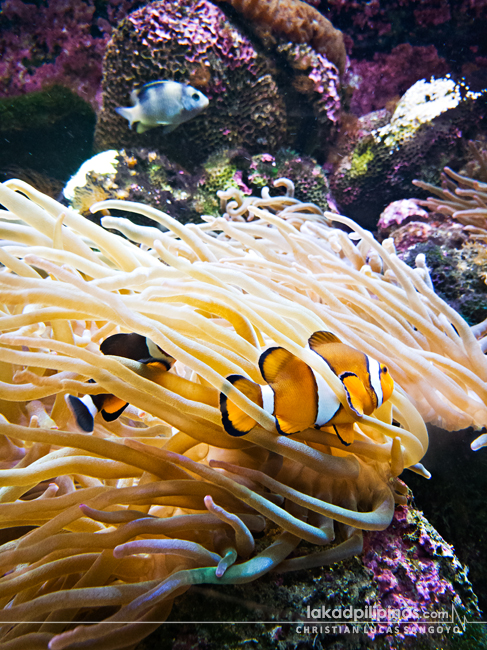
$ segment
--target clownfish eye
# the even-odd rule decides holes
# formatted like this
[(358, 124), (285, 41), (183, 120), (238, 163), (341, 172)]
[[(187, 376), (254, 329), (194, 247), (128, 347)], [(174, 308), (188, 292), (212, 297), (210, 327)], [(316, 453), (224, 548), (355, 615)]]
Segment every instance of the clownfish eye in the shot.
[(386, 366), (382, 366), (382, 370), (381, 368), (383, 374), (385, 374), (389, 371), (388, 370)]

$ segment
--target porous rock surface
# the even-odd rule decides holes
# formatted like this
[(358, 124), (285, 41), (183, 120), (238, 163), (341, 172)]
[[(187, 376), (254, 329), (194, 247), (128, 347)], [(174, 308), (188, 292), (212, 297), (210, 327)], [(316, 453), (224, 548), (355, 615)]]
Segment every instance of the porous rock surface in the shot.
[[(419, 81), (410, 88), (401, 99), (390, 119), (370, 129), (364, 128), (345, 143), (342, 157), (333, 174), (330, 184), (333, 195), (343, 213), (371, 229), (375, 228), (381, 212), (388, 203), (418, 195), (418, 190), (411, 184), (414, 178), (438, 184), (443, 167), (454, 161), (457, 165), (465, 160), (467, 139), (475, 137), (486, 129), (487, 97), (485, 90), (473, 91), (463, 82), (448, 77)], [(374, 124), (370, 116), (365, 116), (360, 122)]]
[[(444, 632), (432, 633), (415, 622), (413, 610), (432, 612), (451, 611), (452, 605), (470, 620), (478, 620), (480, 616), (475, 595), (467, 578), (467, 571), (455, 556), (453, 550), (419, 512), (412, 507), (398, 506), (392, 523), (386, 531), (364, 533), (364, 551), (362, 555), (326, 567), (282, 574), (271, 573), (249, 584), (220, 587), (194, 587), (176, 600), (168, 622), (151, 635), (139, 646), (138, 650), (200, 648), (207, 650), (235, 650), (243, 648), (257, 648), (264, 650), (318, 649), (337, 650), (362, 650), (369, 648), (384, 650), (452, 650), (459, 648), (479, 647), (476, 636), (480, 626), (470, 625), (462, 635)], [(352, 625), (342, 626), (307, 616), (308, 613), (350, 607), (356, 608), (401, 609), (407, 617), (411, 612), (408, 625), (361, 626), (359, 633)], [(316, 547), (302, 542), (300, 553), (316, 551)], [(261, 544), (267, 545), (272, 531), (267, 531)]]
[[(339, 75), (335, 66), (308, 45), (294, 45), (282, 42), (271, 50), (254, 41), (219, 8), (206, 0), (182, 0), (176, 3), (162, 0), (150, 4), (128, 15), (113, 33), (104, 61), (103, 88), (103, 107), (96, 126), (95, 142), (98, 150), (126, 147), (151, 147), (182, 164), (198, 163), (218, 149), (243, 146), (253, 152), (273, 152), (283, 146), (318, 146), (323, 149), (338, 121), (340, 112)], [(195, 86), (208, 97), (210, 102), (208, 109), (193, 119), (179, 126), (174, 133), (165, 135), (160, 127), (141, 134), (129, 130), (127, 121), (114, 112), (116, 107), (129, 105), (131, 90), (151, 81), (167, 79)]]

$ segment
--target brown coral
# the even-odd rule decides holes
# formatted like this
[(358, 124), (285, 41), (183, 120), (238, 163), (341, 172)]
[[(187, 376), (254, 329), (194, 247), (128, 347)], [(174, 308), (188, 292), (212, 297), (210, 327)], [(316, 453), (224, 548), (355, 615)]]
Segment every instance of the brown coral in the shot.
[(342, 75), (346, 66), (346, 53), (342, 32), (334, 27), (330, 21), (321, 14), (315, 8), (300, 0), (225, 0), (248, 20), (262, 28), (269, 29), (272, 33), (289, 38), (294, 43), (307, 43), (317, 51), (326, 55), (328, 59), (334, 63)]

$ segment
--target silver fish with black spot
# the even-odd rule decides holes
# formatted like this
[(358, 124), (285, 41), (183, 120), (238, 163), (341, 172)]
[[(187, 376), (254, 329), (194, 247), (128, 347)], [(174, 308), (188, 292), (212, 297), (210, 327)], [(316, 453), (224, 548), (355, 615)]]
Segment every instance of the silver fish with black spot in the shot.
[(157, 81), (146, 84), (138, 89), (134, 90), (131, 94), (132, 107), (119, 107), (114, 110), (128, 121), (131, 130), (133, 123), (137, 123), (137, 132), (142, 133), (150, 129), (161, 125), (165, 125), (164, 133), (170, 133), (181, 124), (193, 118), (208, 107), (209, 101), (205, 95), (191, 86), (172, 81)]

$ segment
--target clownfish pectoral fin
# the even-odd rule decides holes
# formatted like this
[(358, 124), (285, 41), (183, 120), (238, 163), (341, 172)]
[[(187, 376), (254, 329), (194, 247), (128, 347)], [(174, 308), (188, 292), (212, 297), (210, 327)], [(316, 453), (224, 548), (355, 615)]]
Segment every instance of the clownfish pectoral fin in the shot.
[(276, 428), (279, 434), (284, 435), (290, 435), (304, 430), (305, 426), (304, 428), (302, 424), (295, 424), (297, 423), (287, 421), (283, 418), (276, 416), (275, 419), (276, 424)]
[(344, 424), (340, 425), (333, 425), (336, 434), (344, 446), (348, 446), (353, 443), (355, 437), (354, 433), (353, 424)]
[[(230, 400), (224, 393), (220, 393), (220, 409), (222, 417), (222, 423), (225, 430), (230, 436), (239, 437), (245, 435), (250, 432), (255, 425), (256, 421)], [(263, 406), (262, 391), (259, 385), (240, 375), (230, 375), (226, 379), (252, 401), (261, 407)]]
[(175, 359), (165, 352), (150, 339), (139, 334), (135, 333), (119, 333), (111, 336), (104, 340), (100, 346), (100, 351), (105, 355), (114, 355), (137, 361), (144, 364), (158, 364), (163, 365), (167, 371), (174, 365)]
[(66, 395), (66, 401), (75, 418), (78, 427), (87, 433), (93, 432), (94, 426), (94, 417), (97, 412), (97, 409), (90, 395), (86, 395), (82, 398), (79, 398), (72, 395)]
[(351, 409), (358, 417), (362, 417), (364, 414), (364, 406), (370, 399), (364, 385), (360, 379), (355, 373), (349, 372), (344, 372), (339, 377), (344, 386), (346, 393), (348, 404)]
[(309, 337), (308, 342), (310, 349), (320, 354), (320, 350), (321, 346), (327, 345), (333, 343), (343, 343), (335, 334), (327, 331), (317, 331)]

